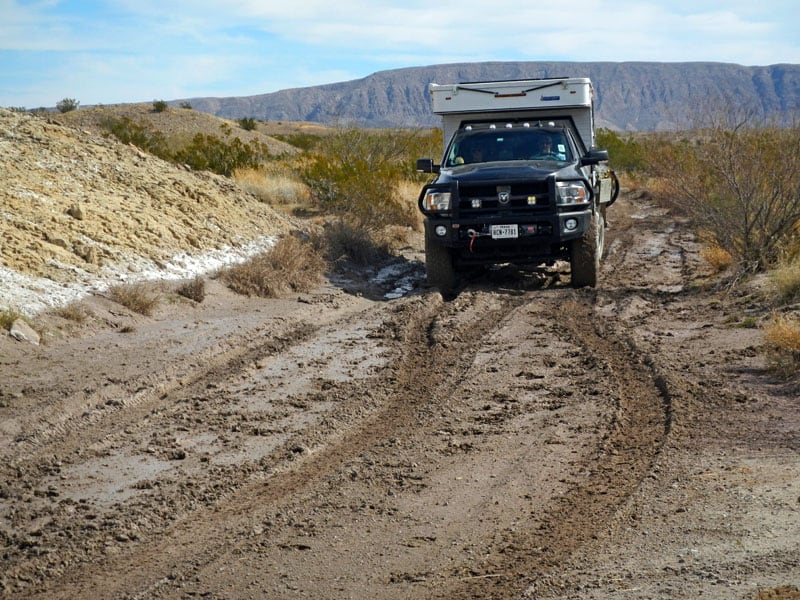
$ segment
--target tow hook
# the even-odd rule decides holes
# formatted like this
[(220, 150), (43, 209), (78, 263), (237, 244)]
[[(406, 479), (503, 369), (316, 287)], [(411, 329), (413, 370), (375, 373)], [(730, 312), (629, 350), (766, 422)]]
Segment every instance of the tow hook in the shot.
[(466, 234), (468, 234), (470, 239), (469, 244), (469, 252), (473, 254), (473, 247), (475, 239), (478, 237), (478, 233), (473, 229), (469, 229)]

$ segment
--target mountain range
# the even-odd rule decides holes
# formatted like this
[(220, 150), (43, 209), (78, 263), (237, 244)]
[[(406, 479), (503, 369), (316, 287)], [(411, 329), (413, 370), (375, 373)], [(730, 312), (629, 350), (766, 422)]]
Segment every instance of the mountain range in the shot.
[(597, 125), (619, 131), (645, 131), (674, 129), (689, 126), (703, 116), (703, 111), (737, 110), (752, 117), (783, 125), (795, 122), (800, 110), (800, 64), (754, 66), (709, 62), (663, 63), (653, 62), (479, 62), (404, 68), (377, 72), (361, 79), (242, 97), (187, 99), (194, 109), (228, 119), (252, 118), (269, 121), (311, 121), (328, 124), (345, 122), (371, 127), (410, 127), (438, 125), (438, 117), (432, 114), (427, 88), (430, 82), (443, 84), (483, 81), (567, 77), (588, 77), (594, 82)]

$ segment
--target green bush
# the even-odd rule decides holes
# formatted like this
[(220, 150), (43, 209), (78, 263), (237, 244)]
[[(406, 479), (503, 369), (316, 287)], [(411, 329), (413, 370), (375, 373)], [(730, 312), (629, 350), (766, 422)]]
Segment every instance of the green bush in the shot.
[(322, 138), (319, 135), (307, 133), (298, 133), (294, 134), (275, 134), (270, 136), (305, 151), (311, 151), (319, 144)]
[(255, 168), (269, 159), (270, 155), (268, 147), (264, 144), (254, 140), (246, 144), (239, 139), (235, 137), (228, 141), (222, 139), (216, 136), (207, 134), (196, 134), (190, 143), (175, 152), (174, 160), (179, 163), (185, 164), (196, 170), (208, 170), (226, 176), (231, 176), (235, 170), (245, 168)]
[(76, 110), (78, 109), (80, 103), (78, 100), (70, 98), (65, 98), (56, 103), (56, 108), (60, 113), (64, 113)]
[(604, 128), (597, 130), (596, 139), (596, 144), (598, 148), (607, 150), (609, 153), (609, 164), (615, 169), (629, 173), (635, 173), (645, 167), (644, 149), (641, 144), (635, 140), (631, 135), (623, 139), (615, 132)]
[(256, 120), (250, 117), (246, 117), (238, 120), (238, 123), (241, 128), (247, 131), (254, 131), (256, 128)]
[(144, 125), (133, 121), (127, 117), (123, 117), (118, 119), (107, 119), (102, 122), (102, 126), (124, 144), (131, 144), (155, 155), (168, 160), (170, 159), (170, 152), (167, 140), (161, 132), (151, 129)]
[(416, 210), (401, 199), (397, 190), (401, 180), (419, 177), (415, 169), (415, 159), (426, 154), (435, 133), (427, 131), (389, 130), (369, 130), (361, 128), (343, 128), (321, 139), (309, 155), (309, 159), (304, 165), (301, 175), (319, 206), (334, 214), (347, 215), (357, 226), (369, 229), (392, 225), (414, 225), (416, 221)]
[[(173, 149), (171, 143), (162, 133), (125, 117), (118, 119), (108, 119), (103, 123), (103, 127), (123, 143), (132, 144), (165, 160), (186, 165), (196, 170), (207, 170), (230, 177), (237, 168), (255, 168), (271, 158), (268, 147), (264, 144), (254, 140), (246, 144), (236, 137), (226, 140), (210, 134), (197, 134), (188, 142), (181, 143), (177, 149)], [(223, 130), (228, 136), (232, 131), (228, 128)]]
[(168, 103), (163, 100), (155, 100), (153, 103), (153, 111), (159, 113), (168, 111)]

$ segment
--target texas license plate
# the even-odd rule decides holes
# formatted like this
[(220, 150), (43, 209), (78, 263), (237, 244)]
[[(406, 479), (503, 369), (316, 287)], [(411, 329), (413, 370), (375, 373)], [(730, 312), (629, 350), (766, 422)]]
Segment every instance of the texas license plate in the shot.
[(513, 239), (518, 237), (518, 226), (515, 224), (507, 224), (503, 225), (491, 225), (491, 235), (492, 239)]

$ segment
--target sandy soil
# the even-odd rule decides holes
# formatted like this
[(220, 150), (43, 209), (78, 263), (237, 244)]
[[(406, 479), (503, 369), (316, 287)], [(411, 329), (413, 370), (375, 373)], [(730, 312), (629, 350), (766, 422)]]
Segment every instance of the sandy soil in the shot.
[(565, 266), (534, 272), (502, 270), (478, 274), (449, 302), (425, 286), (419, 238), (381, 278), (337, 279), (309, 294), (270, 300), (239, 297), (211, 278), (202, 304), (169, 295), (151, 317), (136, 316), (97, 293), (84, 302), (92, 316), (82, 326), (41, 315), (45, 327), (68, 332), (36, 347), (0, 335), (0, 594), (6, 598), (649, 598), (800, 598), (800, 414), (796, 390), (770, 376), (763, 361), (760, 330), (741, 326), (766, 312), (757, 287), (717, 288), (711, 283), (686, 222), (643, 198), (627, 194), (612, 207), (601, 284), (594, 290), (572, 290)]

